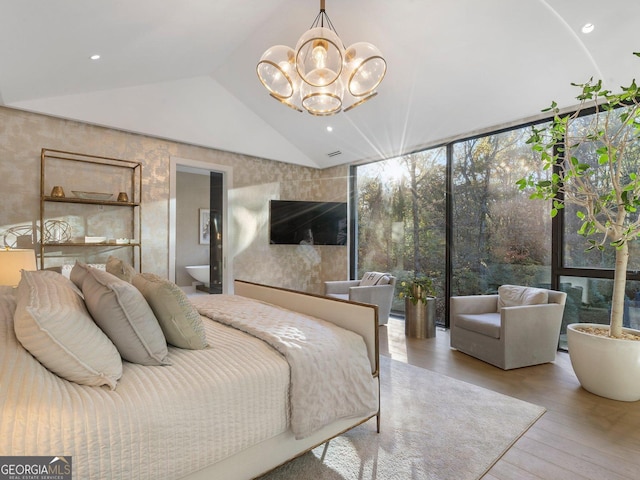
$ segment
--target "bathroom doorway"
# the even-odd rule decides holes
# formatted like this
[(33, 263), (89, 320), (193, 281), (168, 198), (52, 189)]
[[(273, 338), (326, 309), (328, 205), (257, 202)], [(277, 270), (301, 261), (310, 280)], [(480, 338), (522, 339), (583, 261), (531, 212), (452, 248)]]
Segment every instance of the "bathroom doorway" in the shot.
[(172, 158), (170, 172), (170, 195), (169, 222), (170, 226), (169, 245), (169, 278), (188, 292), (197, 290), (208, 293), (233, 293), (231, 266), (227, 263), (228, 214), (228, 193), (231, 183), (231, 168), (179, 158)]

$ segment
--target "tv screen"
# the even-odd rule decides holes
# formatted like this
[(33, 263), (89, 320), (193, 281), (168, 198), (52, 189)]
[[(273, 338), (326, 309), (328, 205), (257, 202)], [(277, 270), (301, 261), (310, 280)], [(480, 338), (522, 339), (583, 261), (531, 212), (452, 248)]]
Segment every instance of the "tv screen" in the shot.
[(277, 244), (346, 245), (347, 235), (347, 204), (342, 202), (318, 202), (270, 200), (270, 243)]

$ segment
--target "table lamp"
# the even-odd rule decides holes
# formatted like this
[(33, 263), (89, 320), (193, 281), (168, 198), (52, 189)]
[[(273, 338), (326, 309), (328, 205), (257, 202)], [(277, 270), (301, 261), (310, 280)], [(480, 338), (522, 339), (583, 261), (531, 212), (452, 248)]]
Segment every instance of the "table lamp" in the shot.
[(16, 287), (20, 281), (21, 277), (21, 270), (33, 271), (37, 270), (36, 262), (35, 251), (31, 249), (12, 249), (8, 248), (0, 250), (0, 285), (4, 285)]

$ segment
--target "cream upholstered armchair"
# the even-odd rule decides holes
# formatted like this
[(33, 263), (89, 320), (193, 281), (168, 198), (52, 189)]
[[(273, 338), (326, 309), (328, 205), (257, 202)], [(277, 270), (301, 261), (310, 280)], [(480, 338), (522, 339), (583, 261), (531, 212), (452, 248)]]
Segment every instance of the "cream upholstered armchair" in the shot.
[(378, 306), (378, 321), (380, 325), (388, 323), (394, 292), (396, 278), (388, 273), (372, 272), (366, 272), (361, 280), (335, 281), (330, 281), (324, 282), (324, 292), (326, 296), (363, 303), (373, 304)]
[(505, 370), (555, 361), (555, 359), (566, 298), (566, 293), (552, 290), (508, 285), (504, 285), (499, 288), (497, 295), (481, 295), (450, 297), (450, 339), (451, 347)]

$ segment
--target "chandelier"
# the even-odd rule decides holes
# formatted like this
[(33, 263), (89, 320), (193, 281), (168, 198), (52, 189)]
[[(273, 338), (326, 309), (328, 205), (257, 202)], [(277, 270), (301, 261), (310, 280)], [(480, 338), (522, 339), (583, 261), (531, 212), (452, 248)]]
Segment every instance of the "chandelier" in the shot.
[(315, 116), (326, 116), (353, 109), (377, 95), (375, 90), (384, 78), (386, 71), (386, 63), (380, 51), (372, 44), (365, 42), (359, 42), (345, 48), (325, 10), (325, 0), (320, 0), (320, 10), (309, 30), (300, 37), (294, 49), (283, 45), (272, 46), (262, 56), (257, 66), (257, 74), (261, 82), (273, 98), (299, 112), (307, 111)]

